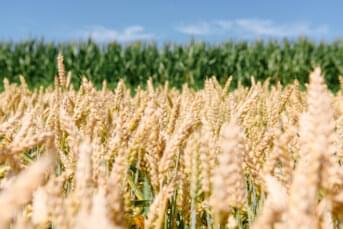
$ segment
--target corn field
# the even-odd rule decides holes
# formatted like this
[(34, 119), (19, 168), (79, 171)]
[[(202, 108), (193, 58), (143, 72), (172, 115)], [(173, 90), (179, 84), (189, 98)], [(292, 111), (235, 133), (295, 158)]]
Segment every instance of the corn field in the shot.
[(203, 88), (205, 79), (215, 76), (220, 83), (224, 84), (229, 76), (233, 76), (230, 88), (236, 88), (239, 83), (250, 87), (252, 76), (258, 81), (270, 80), (271, 85), (279, 82), (285, 86), (297, 79), (302, 87), (307, 82), (309, 74), (316, 66), (320, 66), (329, 88), (335, 92), (339, 90), (338, 76), (343, 74), (343, 40), (337, 40), (330, 42), (315, 42), (305, 38), (300, 38), (296, 40), (244, 41), (226, 41), (222, 43), (214, 44), (195, 41), (184, 44), (169, 43), (161, 44), (142, 42), (137, 42), (126, 45), (116, 43), (100, 44), (90, 40), (86, 42), (73, 42), (55, 43), (42, 40), (30, 40), (18, 42), (10, 42), (0, 41), (0, 81), (7, 77), (9, 81), (19, 83), (21, 74), (24, 75), (30, 88), (35, 88), (42, 85), (46, 86), (52, 84), (57, 70), (55, 59), (59, 52), (63, 53), (65, 65), (71, 75), (72, 84), (79, 87), (82, 82), (82, 76), (86, 76), (97, 88), (101, 88), (103, 79), (107, 81), (109, 89), (115, 89), (119, 80), (124, 80), (125, 84), (132, 89), (145, 84), (150, 77), (156, 87), (161, 82), (169, 81), (170, 86), (180, 88), (186, 83), (193, 88)]
[(229, 90), (232, 78), (221, 84), (214, 78), (206, 79), (203, 90), (195, 90), (184, 85), (181, 91), (166, 84), (156, 86), (148, 79), (146, 89), (137, 86), (134, 93), (120, 80), (114, 90), (109, 90), (105, 80), (100, 90), (84, 77), (78, 90), (72, 88), (71, 77), (67, 76), (62, 56), (58, 55), (58, 73), (53, 86), (31, 90), (22, 76), (20, 85), (4, 80), (4, 89), (0, 94), (0, 207), (0, 228), (102, 228), (106, 229), (115, 228), (159, 229), (166, 228), (204, 228), (208, 229), (241, 228), (266, 229), (270, 228), (305, 229), (324, 229), (343, 228), (343, 168), (341, 164), (343, 157), (343, 89), (333, 95), (327, 88), (320, 68), (314, 68), (305, 90), (300, 90), (300, 85), (297, 81), (284, 87), (279, 83), (271, 86), (267, 80), (263, 83), (252, 80), (250, 89), (239, 85), (236, 90)]

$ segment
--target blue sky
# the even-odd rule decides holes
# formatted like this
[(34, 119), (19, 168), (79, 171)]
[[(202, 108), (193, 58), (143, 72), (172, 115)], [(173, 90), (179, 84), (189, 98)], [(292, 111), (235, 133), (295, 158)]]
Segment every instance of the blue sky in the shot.
[(85, 0), (61, 0), (57, 1), (47, 0), (21, 0), (5, 0), (0, 3), (0, 40), (21, 40), (29, 38), (43, 38), (50, 41), (84, 40), (90, 37), (99, 42), (106, 42), (114, 40), (125, 43), (137, 40), (142, 40), (162, 42), (170, 41), (175, 42), (185, 42), (193, 38), (213, 42), (222, 41), (228, 39), (281, 39), (286, 37), (291, 39), (301, 36), (306, 36), (316, 40), (324, 40), (329, 41), (343, 36), (343, 1), (304, 1), (286, 0), (282, 1), (262, 0), (220, 1), (184, 0), (154, 1), (150, 0), (134, 1), (130, 0), (122, 1), (99, 0), (95, 1)]

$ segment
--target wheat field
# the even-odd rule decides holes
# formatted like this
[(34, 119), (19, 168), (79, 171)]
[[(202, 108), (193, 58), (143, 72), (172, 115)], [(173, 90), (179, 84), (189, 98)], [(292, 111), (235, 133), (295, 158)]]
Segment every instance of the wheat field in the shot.
[(322, 229), (343, 228), (343, 170), (341, 163), (343, 156), (343, 86), (337, 94), (331, 94), (318, 67), (312, 72), (306, 90), (301, 90), (297, 82), (284, 87), (279, 84), (272, 86), (266, 81), (262, 83), (253, 81), (250, 88), (240, 86), (235, 90), (229, 91), (231, 77), (222, 87), (214, 77), (205, 81), (203, 89), (195, 91), (186, 85), (180, 90), (168, 87), (168, 82), (155, 88), (150, 79), (145, 89), (138, 87), (133, 94), (121, 80), (115, 90), (109, 90), (104, 82), (102, 89), (98, 90), (84, 77), (79, 90), (74, 90), (63, 64), (63, 56), (58, 56), (58, 73), (53, 87), (30, 90), (22, 76), (19, 86), (4, 79), (4, 91), (0, 93), (0, 207), (0, 228), (102, 228), (106, 229), (115, 228), (207, 228), (253, 228)]

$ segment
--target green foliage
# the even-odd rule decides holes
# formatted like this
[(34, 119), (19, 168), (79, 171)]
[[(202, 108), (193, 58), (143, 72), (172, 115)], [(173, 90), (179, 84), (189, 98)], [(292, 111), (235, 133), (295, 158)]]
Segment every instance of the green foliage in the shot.
[(58, 52), (63, 52), (66, 68), (71, 71), (73, 83), (78, 86), (83, 75), (95, 82), (96, 86), (100, 87), (103, 80), (107, 80), (112, 88), (120, 78), (125, 79), (126, 83), (131, 86), (144, 85), (150, 76), (155, 84), (168, 80), (171, 86), (181, 87), (184, 82), (196, 88), (202, 87), (202, 82), (208, 77), (215, 75), (221, 83), (225, 82), (228, 76), (233, 75), (233, 87), (239, 82), (245, 85), (249, 85), (252, 76), (260, 82), (269, 78), (272, 83), (280, 80), (284, 85), (296, 79), (302, 84), (307, 83), (309, 72), (316, 66), (320, 65), (330, 89), (335, 90), (339, 89), (338, 76), (343, 74), (343, 41), (337, 41), (329, 43), (315, 42), (302, 38), (295, 41), (256, 41), (252, 42), (242, 41), (229, 41), (219, 44), (211, 44), (193, 41), (185, 45), (175, 44), (167, 44), (160, 46), (154, 43), (144, 43), (138, 42), (127, 45), (121, 45), (117, 43), (97, 44), (90, 40), (86, 42), (76, 43), (55, 43), (33, 40), (16, 43), (10, 42), (0, 42), (0, 81), (6, 76), (11, 81), (18, 82), (20, 74), (24, 75), (30, 87), (50, 85), (57, 72), (56, 65), (56, 59)]

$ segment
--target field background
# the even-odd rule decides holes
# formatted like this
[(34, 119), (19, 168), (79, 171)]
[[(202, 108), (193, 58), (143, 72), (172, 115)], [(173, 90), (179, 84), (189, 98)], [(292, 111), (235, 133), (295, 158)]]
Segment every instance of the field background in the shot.
[(204, 80), (212, 76), (216, 76), (219, 82), (223, 84), (230, 75), (234, 77), (230, 88), (236, 88), (239, 81), (244, 85), (250, 85), (252, 75), (258, 81), (269, 79), (271, 83), (279, 82), (287, 84), (297, 79), (303, 86), (308, 80), (309, 74), (316, 66), (320, 66), (330, 90), (335, 91), (339, 89), (339, 76), (343, 74), (343, 41), (339, 40), (330, 43), (320, 42), (314, 42), (304, 38), (291, 41), (287, 40), (271, 41), (231, 41), (215, 44), (200, 42), (190, 42), (186, 44), (169, 44), (159, 45), (155, 43), (139, 42), (124, 45), (117, 43), (98, 44), (92, 41), (76, 43), (69, 42), (65, 43), (54, 43), (41, 40), (30, 40), (19, 42), (0, 42), (0, 77), (1, 83), (5, 76), (12, 82), (19, 82), (19, 75), (23, 75), (30, 87), (44, 86), (51, 85), (57, 72), (56, 57), (59, 52), (63, 53), (66, 69), (70, 71), (73, 83), (77, 88), (80, 84), (82, 76), (86, 76), (99, 88), (104, 80), (108, 81), (109, 88), (114, 88), (119, 79), (124, 79), (127, 85), (132, 88), (138, 85), (145, 85), (150, 76), (154, 84), (169, 81), (170, 85), (179, 88), (185, 83), (194, 88), (202, 88)]

